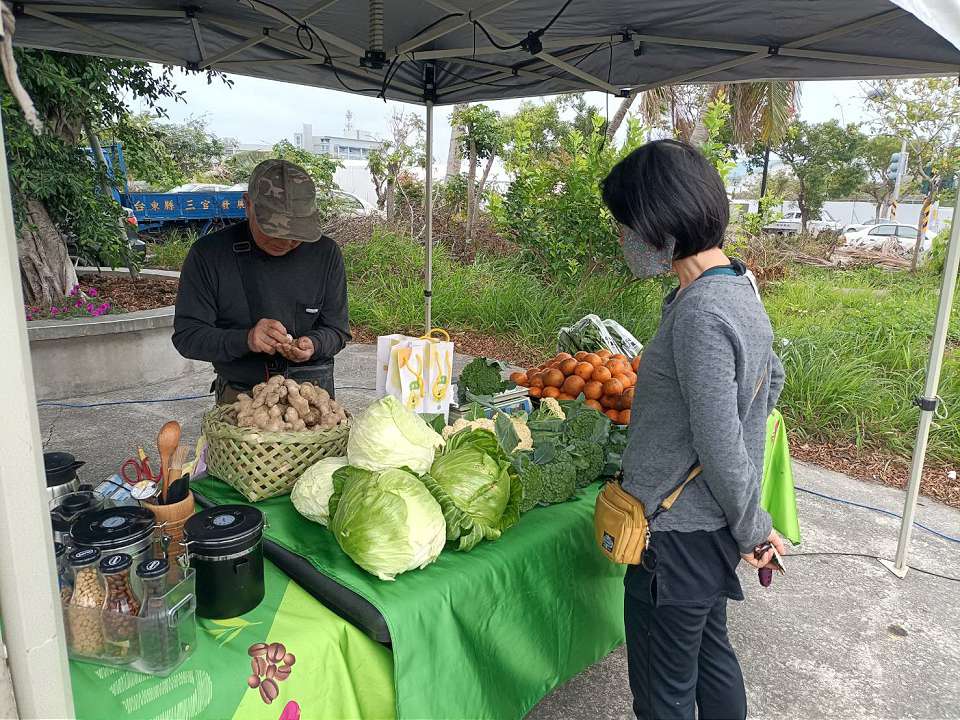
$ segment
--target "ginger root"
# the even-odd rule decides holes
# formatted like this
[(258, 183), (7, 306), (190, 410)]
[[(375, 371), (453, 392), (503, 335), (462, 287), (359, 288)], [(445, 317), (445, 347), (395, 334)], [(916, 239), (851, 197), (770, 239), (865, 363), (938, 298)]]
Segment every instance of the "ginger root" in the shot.
[(348, 416), (345, 409), (329, 396), (328, 392), (310, 382), (299, 383), (294, 380), (277, 375), (270, 378), (267, 382), (256, 385), (249, 394), (241, 393), (224, 415), (224, 420), (240, 427), (247, 427), (270, 432), (295, 432), (327, 430), (347, 421)]

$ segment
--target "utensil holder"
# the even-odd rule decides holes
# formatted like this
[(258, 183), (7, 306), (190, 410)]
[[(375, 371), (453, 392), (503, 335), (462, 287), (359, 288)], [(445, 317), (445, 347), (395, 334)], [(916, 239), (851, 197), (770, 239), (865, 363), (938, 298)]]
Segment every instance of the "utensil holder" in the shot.
[(143, 506), (151, 510), (156, 520), (158, 540), (165, 536), (169, 537), (169, 542), (166, 547), (166, 556), (173, 569), (184, 552), (183, 539), (183, 527), (187, 520), (195, 514), (195, 503), (192, 491), (188, 491), (187, 495), (182, 501), (168, 505), (160, 505), (147, 502), (143, 502)]

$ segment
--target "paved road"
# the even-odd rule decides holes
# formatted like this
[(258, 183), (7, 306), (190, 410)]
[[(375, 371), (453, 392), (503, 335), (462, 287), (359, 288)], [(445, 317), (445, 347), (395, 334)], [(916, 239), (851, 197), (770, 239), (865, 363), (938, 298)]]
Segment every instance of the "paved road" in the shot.
[[(960, 718), (960, 585), (911, 571), (905, 580), (898, 580), (874, 560), (818, 556), (787, 558), (788, 576), (775, 579), (772, 589), (760, 588), (753, 573), (741, 573), (747, 600), (730, 607), (730, 632), (744, 668), (752, 717), (780, 720), (823, 718)], [(162, 422), (177, 418), (191, 439), (199, 432), (199, 417), (211, 400), (205, 398), (174, 402), (114, 405), (91, 408), (42, 407), (39, 415), (47, 449), (67, 449), (88, 463), (82, 472), (86, 481), (108, 476), (140, 444), (150, 447)], [(851, 507), (801, 492), (798, 497), (804, 541), (794, 552), (854, 552), (893, 557), (899, 521), (887, 515)], [(624, 655), (621, 648), (543, 700), (527, 717), (535, 720), (609, 720), (631, 717)], [(800, 487), (896, 512), (901, 510), (903, 493), (796, 462), (795, 483)], [(352, 410), (359, 410), (372, 398), (374, 358), (371, 346), (351, 345), (337, 360), (338, 397)], [(911, 564), (960, 577), (960, 546), (917, 529), (914, 536)], [(211, 376), (202, 374), (167, 384), (63, 402), (80, 404), (113, 400), (166, 398), (206, 393)], [(923, 501), (917, 520), (952, 535), (960, 535), (960, 512), (931, 501)]]

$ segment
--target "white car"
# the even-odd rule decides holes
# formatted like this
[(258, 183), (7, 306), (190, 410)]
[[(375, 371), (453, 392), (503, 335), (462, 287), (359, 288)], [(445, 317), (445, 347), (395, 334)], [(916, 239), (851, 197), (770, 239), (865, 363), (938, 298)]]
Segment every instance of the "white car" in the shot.
[[(905, 251), (913, 251), (918, 235), (918, 228), (914, 225), (885, 221), (859, 230), (847, 231), (840, 238), (843, 243), (849, 246), (871, 249), (878, 249), (891, 239), (896, 239)], [(930, 248), (931, 239), (928, 235), (921, 250), (926, 250)]]
[[(801, 228), (801, 213), (797, 211), (789, 211), (779, 220), (764, 226), (763, 230), (769, 234), (790, 235), (799, 233)], [(839, 231), (844, 227), (824, 210), (819, 218), (808, 220), (807, 225), (808, 231), (814, 235), (826, 230)]]
[(329, 193), (336, 204), (339, 214), (360, 217), (378, 216), (383, 214), (381, 210), (371, 203), (351, 193), (341, 190), (333, 190)]

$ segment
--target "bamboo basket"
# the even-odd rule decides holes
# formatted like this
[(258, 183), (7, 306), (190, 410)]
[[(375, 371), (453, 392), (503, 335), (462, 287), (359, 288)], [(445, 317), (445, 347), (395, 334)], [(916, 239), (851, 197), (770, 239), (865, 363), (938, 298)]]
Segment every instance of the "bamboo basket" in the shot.
[(294, 484), (307, 468), (326, 457), (337, 457), (345, 455), (349, 430), (349, 420), (329, 430), (289, 432), (270, 432), (238, 427), (222, 420), (228, 408), (219, 406), (204, 415), (202, 428), (208, 443), (206, 461), (210, 473), (235, 489), (251, 502), (255, 502), (290, 492)]

